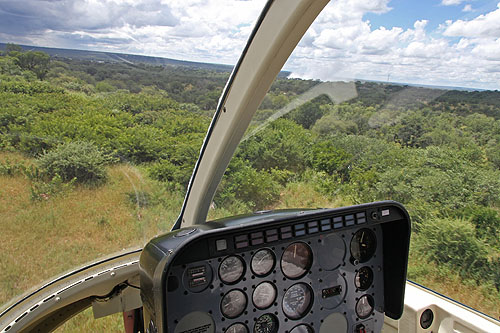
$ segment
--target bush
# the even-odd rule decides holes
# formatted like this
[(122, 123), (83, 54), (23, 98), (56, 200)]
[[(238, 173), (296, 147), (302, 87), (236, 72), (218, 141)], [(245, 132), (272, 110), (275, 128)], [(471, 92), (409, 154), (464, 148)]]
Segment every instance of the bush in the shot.
[(105, 165), (112, 160), (105, 155), (96, 147), (90, 143), (82, 142), (71, 142), (59, 146), (52, 151), (46, 153), (39, 158), (38, 164), (43, 173), (47, 178), (52, 179), (58, 174), (64, 182), (69, 182), (76, 178), (75, 182), (89, 184), (99, 184), (105, 182), (107, 175)]
[(462, 216), (471, 220), (475, 227), (476, 236), (485, 239), (493, 245), (500, 247), (500, 216), (497, 211), (493, 209), (488, 207), (478, 206), (468, 206), (458, 211), (457, 212), (457, 216)]
[(249, 165), (249, 162), (236, 158), (231, 163), (219, 187), (214, 201), (217, 205), (226, 207), (237, 202), (245, 203), (251, 210), (262, 210), (278, 200), (282, 188), (279, 182), (283, 180), (285, 175), (278, 172), (259, 171)]
[(62, 194), (66, 192), (72, 188), (73, 184), (76, 180), (74, 177), (70, 182), (64, 183), (61, 177), (56, 174), (53, 178), (46, 182), (37, 179), (33, 179), (31, 185), (31, 197), (30, 195), (32, 201), (41, 201), (48, 200), (54, 196)]
[(488, 279), (491, 275), (491, 264), (488, 255), (487, 246), (475, 237), (475, 230), (473, 225), (466, 220), (452, 219), (434, 219), (422, 224), (420, 232), (416, 241), (416, 248), (418, 252), (424, 254), (430, 259), (440, 264), (447, 265), (457, 270), (462, 277), (471, 277), (477, 280)]

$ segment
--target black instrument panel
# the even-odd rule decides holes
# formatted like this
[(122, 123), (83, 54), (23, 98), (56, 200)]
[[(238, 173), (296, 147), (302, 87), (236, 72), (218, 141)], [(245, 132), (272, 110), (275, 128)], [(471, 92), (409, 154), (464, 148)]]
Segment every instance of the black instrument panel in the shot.
[[(404, 288), (409, 236), (409, 222), (406, 212), (401, 206), (385, 202), (385, 208), (372, 204), (335, 210), (297, 211), (284, 218), (282, 213), (275, 219), (262, 220), (238, 225), (234, 220), (220, 221), (223, 225), (211, 230), (197, 230), (184, 236), (171, 235), (152, 241), (157, 251), (160, 246), (179, 244), (176, 253), (170, 250), (169, 261), (163, 269), (162, 285), (163, 292), (161, 297), (143, 294), (146, 326), (166, 332), (232, 332), (237, 333), (252, 332), (261, 333), (284, 332), (352, 332), (359, 329), (376, 332), (381, 330), (385, 314), (392, 315), (394, 306), (402, 308), (402, 297), (404, 290), (398, 290), (396, 298), (386, 301), (388, 289)], [(401, 232), (395, 249), (385, 245), (385, 236), (393, 236), (396, 224)], [(403, 268), (384, 262), (395, 254), (396, 249), (405, 257)], [(154, 285), (154, 281), (146, 274), (141, 274), (141, 288)], [(145, 273), (147, 261), (154, 257), (161, 261), (157, 254), (140, 260)], [(387, 273), (401, 275), (397, 278), (384, 279)], [(394, 286), (387, 288), (389, 281)]]

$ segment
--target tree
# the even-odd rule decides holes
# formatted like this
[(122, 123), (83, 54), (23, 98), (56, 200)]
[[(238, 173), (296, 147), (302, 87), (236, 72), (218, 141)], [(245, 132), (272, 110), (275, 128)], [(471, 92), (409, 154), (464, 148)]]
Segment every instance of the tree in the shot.
[(22, 69), (29, 70), (35, 73), (38, 79), (43, 80), (47, 73), (49, 68), (50, 56), (44, 52), (36, 51), (29, 51), (27, 52), (21, 53), (16, 56), (17, 60), (17, 63)]
[(5, 49), (5, 54), (11, 56), (15, 55), (19, 53), (22, 53), (23, 51), (22, 47), (19, 45), (11, 43), (7, 43)]

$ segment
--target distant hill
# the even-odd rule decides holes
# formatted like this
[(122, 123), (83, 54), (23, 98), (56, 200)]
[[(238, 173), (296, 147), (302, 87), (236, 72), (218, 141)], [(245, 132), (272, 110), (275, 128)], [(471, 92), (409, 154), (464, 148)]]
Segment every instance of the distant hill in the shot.
[[(180, 66), (184, 67), (197, 68), (226, 72), (231, 72), (234, 66), (220, 64), (186, 61), (160, 57), (156, 57), (121, 53), (104, 52), (72, 49), (55, 48), (20, 45), (25, 50), (31, 50), (44, 52), (55, 58), (66, 58), (102, 62), (111, 62), (118, 63), (122, 62), (135, 64), (140, 63), (152, 65), (169, 66)], [(291, 73), (286, 71), (282, 71), (279, 76), (282, 77), (286, 77)], [(4, 50), (7, 44), (4, 43), (0, 43), (0, 50)]]

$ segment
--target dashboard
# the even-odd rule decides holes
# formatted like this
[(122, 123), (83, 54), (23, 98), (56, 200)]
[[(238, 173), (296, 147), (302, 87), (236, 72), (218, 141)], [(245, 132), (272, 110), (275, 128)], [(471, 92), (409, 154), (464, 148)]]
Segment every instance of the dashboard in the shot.
[(272, 211), (214, 221), (172, 232), (154, 239), (146, 246), (141, 257), (141, 296), (143, 301), (146, 332), (202, 333), (207, 332), (254, 333), (380, 332), (386, 315), (398, 319), (402, 312), (410, 229), (410, 222), (406, 209), (394, 202), (380, 202), (370, 204), (334, 209)]

